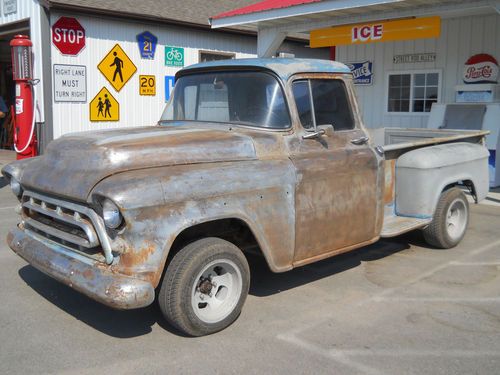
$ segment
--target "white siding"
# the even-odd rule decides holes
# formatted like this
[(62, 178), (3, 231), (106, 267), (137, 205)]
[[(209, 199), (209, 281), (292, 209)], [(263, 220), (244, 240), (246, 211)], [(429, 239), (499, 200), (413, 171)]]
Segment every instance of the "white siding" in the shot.
[[(363, 45), (337, 47), (337, 60), (344, 62), (358, 62), (368, 60), (373, 61), (374, 79), (372, 86), (357, 86), (356, 91), (361, 104), (365, 124), (371, 128), (387, 126), (416, 127), (426, 127), (429, 114), (390, 114), (386, 112), (387, 72), (391, 71), (437, 69), (441, 70), (441, 102), (454, 102), (454, 86), (462, 83), (462, 75), (465, 62), (470, 56), (479, 53), (488, 53), (500, 61), (500, 15), (493, 15), (477, 16), (443, 19), (441, 27), (441, 36), (437, 39), (424, 39), (405, 41), (378, 43)], [(427, 63), (393, 64), (393, 55), (436, 52), (436, 61)]]
[[(52, 44), (52, 64), (66, 64), (83, 65), (87, 67), (87, 103), (53, 103), (53, 134), (55, 139), (66, 133), (107, 128), (153, 125), (158, 121), (165, 104), (165, 92), (164, 75), (175, 75), (179, 68), (166, 67), (164, 63), (164, 45), (183, 47), (185, 52), (184, 62), (185, 66), (198, 63), (198, 49), (231, 52), (235, 52), (238, 58), (250, 56), (255, 52), (255, 43), (248, 42), (248, 38), (219, 33), (216, 37), (203, 31), (194, 31), (183, 27), (150, 25), (137, 22), (125, 22), (96, 17), (75, 16), (86, 30), (86, 46), (77, 57), (62, 55), (56, 47)], [(119, 92), (115, 90), (97, 68), (98, 64), (117, 42), (137, 67), (137, 71)], [(120, 104), (120, 122), (89, 122), (89, 103), (104, 85)], [(142, 31), (148, 31), (159, 37), (154, 60), (141, 59), (136, 37)], [(156, 96), (139, 96), (139, 75), (156, 75)], [(52, 25), (63, 15), (71, 17), (75, 15), (54, 13), (50, 16)]]
[[(40, 82), (43, 82), (42, 66), (41, 55), (42, 45), (40, 29), (40, 17), (41, 7), (38, 0), (17, 0), (17, 12), (6, 16), (3, 13), (3, 1), (2, 4), (2, 8), (0, 12), (0, 24), (3, 25), (25, 20), (29, 20), (30, 28), (30, 38), (33, 43), (33, 48), (34, 78), (40, 79)], [(35, 96), (40, 112), (40, 119), (37, 115), (37, 121), (44, 122), (43, 88), (41, 83), (35, 87)]]

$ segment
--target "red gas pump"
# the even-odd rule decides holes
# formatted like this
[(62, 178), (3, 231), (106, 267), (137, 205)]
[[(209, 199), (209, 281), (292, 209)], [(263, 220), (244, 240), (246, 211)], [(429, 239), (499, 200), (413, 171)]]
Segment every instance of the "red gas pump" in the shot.
[(12, 51), (13, 78), (16, 83), (15, 126), (14, 131), (14, 148), (17, 153), (17, 160), (32, 157), (37, 155), (37, 144), (35, 132), (34, 90), (33, 87), (39, 80), (33, 80), (32, 51), (32, 43), (26, 35), (16, 35), (10, 43)]

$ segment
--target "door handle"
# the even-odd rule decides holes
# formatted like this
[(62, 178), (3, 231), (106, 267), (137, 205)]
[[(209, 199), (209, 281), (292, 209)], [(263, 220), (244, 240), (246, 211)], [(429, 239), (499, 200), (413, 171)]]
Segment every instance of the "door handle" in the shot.
[(368, 143), (369, 139), (368, 137), (364, 136), (362, 136), (362, 137), (351, 140), (351, 143), (355, 145), (362, 145)]

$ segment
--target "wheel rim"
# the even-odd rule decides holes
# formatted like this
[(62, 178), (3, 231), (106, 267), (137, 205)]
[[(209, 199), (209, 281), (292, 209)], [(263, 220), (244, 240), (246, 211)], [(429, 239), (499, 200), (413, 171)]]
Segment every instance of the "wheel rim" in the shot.
[(466, 227), (467, 221), (467, 209), (465, 203), (460, 199), (455, 199), (450, 205), (447, 212), (446, 217), (446, 229), (449, 236), (452, 240), (456, 240), (460, 239), (464, 232)]
[(211, 262), (205, 266), (196, 278), (192, 288), (191, 299), (192, 307), (196, 316), (205, 323), (216, 323), (221, 321), (227, 317), (235, 308), (240, 298), (242, 290), (242, 278), (240, 270), (233, 261), (226, 259)]

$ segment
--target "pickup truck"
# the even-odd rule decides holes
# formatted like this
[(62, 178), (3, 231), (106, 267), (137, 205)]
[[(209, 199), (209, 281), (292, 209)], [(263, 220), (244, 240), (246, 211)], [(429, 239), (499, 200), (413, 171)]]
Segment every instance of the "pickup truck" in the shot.
[(483, 143), (487, 132), (413, 129), (382, 129), (371, 133), (363, 126), (349, 69), (341, 63), (318, 60), (276, 58), (231, 60), (196, 64), (177, 72), (174, 92), (156, 126), (96, 131), (66, 135), (50, 143), (42, 157), (13, 162), (1, 170), (19, 201), (20, 224), (9, 232), (7, 241), (12, 250), (39, 270), (102, 303), (117, 309), (143, 308), (157, 300), (165, 319), (186, 335), (199, 336), (222, 330), (237, 319), (248, 294), (250, 277), (247, 253), (262, 254), (272, 272), (283, 272), (413, 230), (421, 229), (427, 242), (435, 248), (452, 248), (462, 240), (469, 222), (469, 205), (463, 190), (468, 188), (477, 203), (488, 193), (488, 152)]

